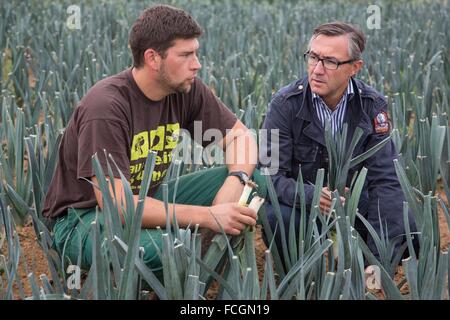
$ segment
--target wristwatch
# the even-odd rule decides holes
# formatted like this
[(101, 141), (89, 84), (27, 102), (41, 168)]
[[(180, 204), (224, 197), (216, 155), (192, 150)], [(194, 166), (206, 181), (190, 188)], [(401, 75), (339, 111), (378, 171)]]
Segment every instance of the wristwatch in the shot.
[(245, 172), (241, 171), (234, 171), (229, 173), (228, 176), (234, 176), (238, 177), (241, 183), (241, 184), (245, 185), (249, 179), (248, 175)]

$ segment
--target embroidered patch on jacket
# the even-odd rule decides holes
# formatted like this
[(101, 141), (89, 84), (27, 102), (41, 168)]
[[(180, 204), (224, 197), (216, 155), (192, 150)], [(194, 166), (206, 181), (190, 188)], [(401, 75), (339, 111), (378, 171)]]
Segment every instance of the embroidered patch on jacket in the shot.
[(374, 128), (376, 133), (382, 133), (380, 134), (388, 133), (389, 131), (389, 121), (388, 116), (386, 112), (382, 111), (373, 119), (374, 123)]

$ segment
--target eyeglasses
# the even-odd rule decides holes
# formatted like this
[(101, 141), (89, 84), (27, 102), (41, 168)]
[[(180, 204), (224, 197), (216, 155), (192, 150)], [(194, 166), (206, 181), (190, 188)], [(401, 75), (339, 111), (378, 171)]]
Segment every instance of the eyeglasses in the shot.
[(317, 56), (313, 54), (308, 51), (308, 52), (304, 53), (304, 58), (305, 62), (307, 62), (309, 66), (316, 66), (321, 61), (324, 67), (325, 68), (331, 70), (336, 70), (341, 65), (350, 63), (355, 61), (356, 59), (347, 60), (347, 61), (340, 62), (334, 59), (328, 58), (320, 58)]

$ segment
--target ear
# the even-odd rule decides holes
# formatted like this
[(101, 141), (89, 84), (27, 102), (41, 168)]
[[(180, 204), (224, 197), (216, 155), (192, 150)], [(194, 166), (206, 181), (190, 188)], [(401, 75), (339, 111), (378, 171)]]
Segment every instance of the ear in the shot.
[(144, 53), (144, 63), (150, 67), (152, 69), (156, 71), (158, 71), (160, 67), (161, 57), (157, 51), (151, 48), (148, 48)]
[(364, 63), (362, 59), (358, 60), (354, 62), (353, 61), (352, 68), (352, 76), (355, 76), (361, 69)]

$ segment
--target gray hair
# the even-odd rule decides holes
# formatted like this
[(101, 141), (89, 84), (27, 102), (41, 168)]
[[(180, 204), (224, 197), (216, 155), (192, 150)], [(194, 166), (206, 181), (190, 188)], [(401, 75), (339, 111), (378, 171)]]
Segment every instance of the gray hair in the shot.
[(365, 47), (365, 37), (363, 33), (360, 29), (353, 25), (343, 22), (336, 21), (338, 22), (325, 23), (315, 28), (312, 36), (309, 42), (308, 46), (308, 50), (310, 50), (312, 41), (320, 35), (331, 36), (329, 37), (344, 35), (348, 35), (349, 39), (349, 54), (350, 58), (356, 60), (361, 59), (361, 55)]

